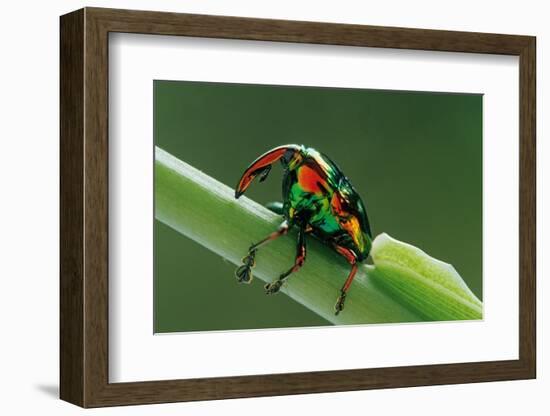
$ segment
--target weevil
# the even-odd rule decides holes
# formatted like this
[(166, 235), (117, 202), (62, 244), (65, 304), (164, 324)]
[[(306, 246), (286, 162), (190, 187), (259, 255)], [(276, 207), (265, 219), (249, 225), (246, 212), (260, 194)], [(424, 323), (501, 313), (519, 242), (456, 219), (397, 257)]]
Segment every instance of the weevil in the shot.
[(260, 241), (251, 245), (246, 256), (242, 260), (242, 265), (235, 272), (238, 281), (242, 283), (250, 283), (256, 255), (259, 248), (281, 236), (286, 235), (293, 226), (298, 229), (296, 254), (294, 264), (276, 280), (265, 285), (266, 294), (276, 294), (291, 274), (297, 272), (304, 264), (306, 257), (306, 235), (311, 234), (329, 246), (346, 259), (352, 267), (340, 291), (335, 306), (336, 316), (343, 310), (346, 296), (358, 268), (358, 264), (367, 259), (372, 245), (372, 236), (365, 206), (350, 181), (336, 164), (325, 155), (312, 148), (294, 144), (290, 144), (277, 147), (265, 153), (252, 162), (244, 172), (235, 189), (235, 199), (243, 195), (254, 179), (258, 176), (260, 183), (266, 179), (274, 163), (280, 161), (283, 168), (282, 194), (283, 202), (275, 205), (273, 210), (282, 214), (284, 220), (278, 229)]

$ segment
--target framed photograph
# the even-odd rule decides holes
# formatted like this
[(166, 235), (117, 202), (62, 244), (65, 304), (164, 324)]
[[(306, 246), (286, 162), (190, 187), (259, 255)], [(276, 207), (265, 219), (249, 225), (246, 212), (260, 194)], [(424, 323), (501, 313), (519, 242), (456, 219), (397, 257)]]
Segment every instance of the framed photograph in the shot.
[(92, 8), (84, 8), (61, 17), (61, 214), (60, 397), (74, 404), (92, 407), (523, 379), (536, 377), (535, 288), (535, 37)]

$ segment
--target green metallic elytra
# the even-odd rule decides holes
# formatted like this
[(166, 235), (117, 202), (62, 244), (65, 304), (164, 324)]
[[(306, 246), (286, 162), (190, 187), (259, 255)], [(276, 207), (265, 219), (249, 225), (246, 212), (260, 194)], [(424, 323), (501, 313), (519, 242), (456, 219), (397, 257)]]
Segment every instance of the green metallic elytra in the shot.
[(243, 259), (243, 265), (237, 269), (236, 276), (240, 282), (249, 283), (252, 278), (251, 270), (254, 266), (256, 253), (260, 246), (288, 232), (291, 227), (298, 227), (298, 240), (296, 258), (293, 266), (275, 281), (266, 285), (267, 294), (276, 293), (290, 274), (297, 271), (303, 265), (306, 255), (306, 244), (305, 235), (310, 233), (330, 246), (345, 258), (353, 266), (340, 292), (335, 308), (337, 315), (343, 308), (346, 295), (357, 270), (357, 264), (368, 257), (373, 242), (365, 206), (349, 180), (332, 160), (313, 148), (292, 144), (274, 148), (258, 158), (245, 170), (234, 192), (237, 199), (244, 193), (255, 177), (259, 176), (261, 182), (266, 179), (274, 163), (279, 160), (284, 168), (282, 189), (283, 203), (271, 206), (283, 215), (284, 220), (279, 229), (261, 241), (251, 246), (247, 255)]

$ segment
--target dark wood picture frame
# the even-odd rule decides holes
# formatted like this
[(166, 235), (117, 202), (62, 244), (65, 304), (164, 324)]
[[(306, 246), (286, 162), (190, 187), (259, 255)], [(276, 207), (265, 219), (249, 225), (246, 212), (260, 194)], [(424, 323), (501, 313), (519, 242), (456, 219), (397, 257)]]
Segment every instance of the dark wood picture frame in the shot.
[[(90, 407), (341, 391), (536, 378), (535, 276), (536, 225), (535, 128), (535, 65), (536, 42), (535, 37), (338, 24), (91, 8), (85, 8), (63, 16), (60, 20), (61, 111), (60, 224), (60, 395), (62, 399), (83, 407)], [(108, 370), (108, 34), (116, 32), (289, 42), (508, 55), (519, 55), (520, 75), (519, 130), (520, 174), (519, 331), (519, 359), (515, 360), (298, 373), (123, 383), (109, 383)]]

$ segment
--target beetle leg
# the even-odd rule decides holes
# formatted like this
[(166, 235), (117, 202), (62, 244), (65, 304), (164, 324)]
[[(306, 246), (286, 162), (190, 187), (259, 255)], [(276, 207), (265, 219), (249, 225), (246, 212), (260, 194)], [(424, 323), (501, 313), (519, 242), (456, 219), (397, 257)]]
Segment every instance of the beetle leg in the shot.
[(272, 233), (268, 236), (260, 241), (252, 245), (249, 249), (249, 253), (254, 252), (254, 253), (262, 246), (274, 240), (279, 237), (287, 234), (290, 228), (289, 222), (285, 221), (279, 226), (278, 230)]
[(264, 286), (266, 294), (273, 294), (278, 292), (283, 284), (290, 274), (297, 272), (301, 268), (305, 261), (306, 255), (306, 247), (305, 234), (306, 232), (304, 227), (300, 227), (298, 234), (297, 249), (294, 265), (287, 271), (279, 276), (279, 278), (273, 282), (269, 283)]
[(237, 268), (235, 272), (238, 282), (243, 283), (251, 283), (252, 279), (252, 275), (251, 270), (255, 265), (255, 258), (257, 251), (261, 246), (270, 242), (283, 235), (287, 234), (290, 227), (287, 221), (284, 221), (279, 227), (279, 229), (268, 236), (262, 240), (250, 246), (248, 253), (242, 260), (243, 265)]
[(348, 290), (356, 274), (358, 267), (357, 263), (357, 259), (354, 253), (350, 250), (346, 248), (336, 245), (334, 246), (338, 253), (345, 257), (348, 262), (352, 265), (350, 272), (345, 282), (340, 291), (340, 294), (337, 300), (335, 307), (335, 315), (337, 315), (344, 309), (344, 305)]
[(282, 202), (270, 202), (266, 204), (265, 203), (265, 207), (271, 211), (277, 214), (282, 216), (284, 212), (284, 206)]

